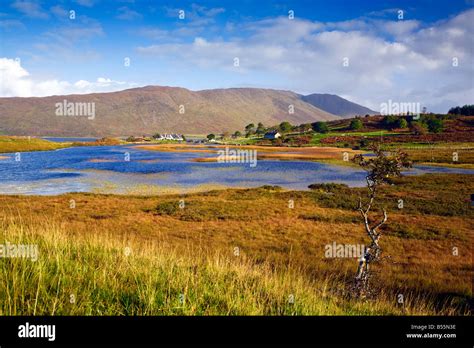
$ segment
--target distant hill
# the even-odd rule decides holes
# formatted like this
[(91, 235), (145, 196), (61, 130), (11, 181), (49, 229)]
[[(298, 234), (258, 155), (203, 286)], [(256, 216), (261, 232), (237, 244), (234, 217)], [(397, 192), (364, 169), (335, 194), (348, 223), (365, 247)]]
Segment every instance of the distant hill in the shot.
[(365, 107), (355, 103), (349, 101), (336, 95), (326, 94), (311, 94), (306, 96), (302, 96), (302, 100), (316, 107), (332, 114), (340, 116), (345, 118), (348, 117), (352, 117), (356, 115), (365, 115), (367, 114), (372, 115), (377, 114), (377, 112)]
[[(303, 101), (300, 95), (290, 91), (247, 88), (220, 89), (197, 91), (173, 87), (149, 86), (116, 92), (79, 95), (56, 96), (37, 98), (0, 98), (0, 134), (17, 135), (68, 136), (91, 136), (95, 137), (137, 135), (149, 135), (159, 132), (169, 132), (193, 134), (242, 130), (248, 124), (261, 122), (268, 126), (285, 121), (295, 124), (325, 120), (332, 120), (338, 117)], [(95, 117), (92, 121), (83, 116), (56, 116), (56, 103), (64, 102), (95, 103)], [(288, 112), (291, 104), (295, 113)], [(184, 113), (180, 113), (181, 104), (184, 108)]]
[[(312, 95), (306, 97), (290, 91), (252, 88), (237, 88), (194, 91), (183, 88), (155, 86), (146, 86), (117, 92), (45, 97), (19, 98), (0, 98), (0, 134), (15, 135), (70, 136), (102, 137), (110, 136), (147, 135), (163, 132), (195, 134), (242, 130), (248, 124), (261, 122), (267, 126), (278, 124), (283, 121), (288, 121), (292, 124), (297, 124), (340, 119), (328, 109), (333, 109), (337, 112), (345, 110), (341, 115), (347, 115), (347, 104), (353, 112), (366, 114), (368, 109), (336, 96), (322, 95), (319, 99)], [(56, 116), (56, 104), (64, 101), (76, 103), (95, 103), (95, 119), (89, 119), (85, 116)]]

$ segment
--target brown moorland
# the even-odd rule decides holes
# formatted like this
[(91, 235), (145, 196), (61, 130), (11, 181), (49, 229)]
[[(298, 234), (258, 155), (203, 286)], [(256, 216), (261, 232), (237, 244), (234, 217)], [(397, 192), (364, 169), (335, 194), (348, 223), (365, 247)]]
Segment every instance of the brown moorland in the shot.
[[(325, 258), (325, 246), (334, 244), (363, 244), (367, 242), (359, 216), (354, 210), (358, 196), (364, 189), (324, 186), (311, 191), (285, 191), (275, 187), (264, 187), (257, 189), (231, 189), (184, 195), (150, 196), (134, 196), (79, 194), (69, 194), (58, 196), (0, 196), (0, 219), (6, 232), (12, 224), (26, 230), (46, 221), (59, 226), (69, 249), (78, 239), (99, 236), (117, 241), (125, 246), (133, 240), (135, 246), (153, 244), (163, 249), (183, 254), (200, 255), (218, 252), (227, 260), (236, 259), (235, 250), (253, 266), (267, 264), (274, 271), (285, 272), (289, 270), (316, 284), (325, 284), (326, 291), (341, 299), (345, 297), (356, 267), (356, 258)], [(474, 274), (472, 263), (474, 235), (473, 231), (474, 213), (468, 201), (474, 187), (471, 175), (454, 175), (439, 174), (400, 178), (382, 190), (379, 203), (387, 208), (390, 217), (381, 244), (387, 260), (376, 266), (375, 288), (396, 306), (396, 294), (404, 294), (406, 298), (416, 299), (414, 306), (428, 303), (432, 311), (410, 310), (404, 313), (425, 313), (466, 314), (472, 304), (472, 278)], [(15, 270), (9, 269), (1, 277), (9, 278)], [(402, 210), (398, 208), (400, 198), (405, 202)], [(288, 207), (291, 199), (295, 208)], [(71, 210), (71, 199), (76, 205)], [(395, 313), (392, 307), (387, 313)], [(185, 206), (180, 207), (181, 199)]]

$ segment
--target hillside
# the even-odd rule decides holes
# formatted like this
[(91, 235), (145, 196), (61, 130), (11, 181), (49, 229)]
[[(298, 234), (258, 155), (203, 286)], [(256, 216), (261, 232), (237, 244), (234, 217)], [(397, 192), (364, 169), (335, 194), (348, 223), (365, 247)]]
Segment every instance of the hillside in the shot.
[[(104, 137), (108, 136), (149, 135), (158, 132), (172, 132), (188, 134), (242, 130), (247, 124), (261, 122), (267, 125), (273, 125), (285, 121), (296, 124), (340, 119), (337, 115), (346, 115), (373, 113), (373, 111), (334, 95), (327, 94), (303, 96), (290, 91), (252, 88), (238, 88), (192, 91), (184, 88), (153, 86), (146, 86), (117, 92), (45, 97), (41, 98), (0, 98), (0, 134), (15, 135), (82, 136)], [(90, 120), (85, 116), (56, 116), (56, 104), (64, 101), (77, 103), (95, 103), (95, 118)], [(294, 113), (289, 113), (290, 104), (294, 109)], [(179, 113), (181, 104), (184, 108), (184, 113)]]
[[(0, 134), (17, 135), (80, 136), (121, 136), (135, 134), (151, 135), (156, 132), (198, 133), (242, 130), (249, 123), (262, 122), (267, 125), (277, 124), (284, 120), (296, 124), (321, 120), (332, 120), (338, 117), (303, 101), (300, 95), (290, 91), (246, 88), (206, 90), (197, 92), (182, 88), (153, 86), (150, 86), (109, 93), (98, 93), (82, 95), (55, 96), (39, 98), (0, 98)], [(90, 119), (86, 116), (56, 116), (56, 103), (61, 103), (65, 100), (77, 103), (95, 103), (95, 119)], [(293, 115), (288, 112), (289, 104), (295, 106)], [(180, 105), (184, 105), (184, 113), (179, 113)]]
[(306, 96), (302, 96), (302, 100), (310, 104), (327, 112), (343, 117), (351, 117), (356, 115), (377, 114), (377, 112), (365, 107), (355, 103), (349, 101), (336, 95), (326, 94), (311, 94)]

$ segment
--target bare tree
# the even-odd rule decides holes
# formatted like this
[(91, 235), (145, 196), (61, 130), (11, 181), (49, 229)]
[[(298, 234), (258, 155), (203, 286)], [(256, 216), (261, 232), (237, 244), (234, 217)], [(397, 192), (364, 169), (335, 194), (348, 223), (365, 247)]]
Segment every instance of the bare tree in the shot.
[(375, 155), (374, 157), (366, 158), (362, 155), (357, 155), (351, 160), (367, 171), (366, 180), (368, 192), (367, 193), (367, 199), (364, 203), (360, 196), (357, 209), (360, 213), (364, 224), (365, 230), (370, 239), (370, 245), (364, 249), (364, 255), (360, 258), (354, 284), (353, 292), (359, 297), (365, 297), (369, 290), (369, 283), (371, 275), (370, 270), (371, 263), (381, 260), (381, 248), (379, 243), (382, 233), (379, 228), (387, 222), (388, 216), (385, 208), (381, 208), (383, 216), (377, 221), (369, 216), (374, 205), (379, 187), (384, 184), (390, 183), (390, 178), (395, 177), (400, 177), (402, 169), (411, 167), (411, 163), (408, 159), (408, 155), (400, 151), (390, 154), (385, 153), (379, 146), (373, 146), (372, 149)]

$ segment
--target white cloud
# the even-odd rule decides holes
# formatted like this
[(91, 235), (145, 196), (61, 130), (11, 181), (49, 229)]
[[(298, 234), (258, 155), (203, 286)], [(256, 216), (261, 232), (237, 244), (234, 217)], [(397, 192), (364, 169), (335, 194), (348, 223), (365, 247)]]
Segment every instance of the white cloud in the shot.
[[(418, 102), (434, 111), (445, 112), (454, 103), (472, 103), (474, 87), (472, 77), (474, 73), (472, 43), (474, 35), (474, 9), (444, 21), (439, 22), (427, 27), (414, 20), (357, 19), (352, 21), (325, 23), (282, 17), (243, 24), (239, 28), (231, 27), (232, 31), (245, 31), (246, 38), (238, 37), (212, 40), (197, 36), (193, 42), (176, 43), (170, 42), (138, 47), (137, 51), (141, 54), (160, 57), (174, 64), (234, 72), (238, 74), (265, 74), (274, 84), (268, 87), (291, 89), (301, 93), (332, 93), (347, 96), (353, 101), (363, 103), (376, 110), (389, 99), (402, 102)], [(240, 59), (240, 67), (233, 67), (234, 56)], [(343, 67), (344, 57), (349, 59), (349, 66)], [(452, 64), (455, 57), (460, 61), (458, 67)]]
[(187, 37), (191, 37), (199, 35), (204, 32), (210, 33), (210, 28), (208, 27), (184, 26), (180, 26), (174, 29), (163, 29), (159, 27), (148, 26), (146, 27), (142, 27), (134, 31), (134, 33), (152, 40), (157, 40), (169, 42), (177, 42)]
[[(100, 52), (88, 43), (91, 41), (103, 38), (105, 34), (101, 24), (96, 21), (80, 15), (75, 21), (64, 20), (60, 21), (60, 25), (53, 27), (37, 36), (34, 43), (26, 50), (31, 57), (34, 57), (37, 62), (41, 61), (46, 62), (67, 60), (72, 63), (79, 61), (92, 61), (97, 60), (100, 56)], [(60, 9), (55, 11), (58, 15), (61, 13)]]
[(245, 25), (244, 25), (243, 29), (253, 33), (251, 39), (252, 41), (269, 43), (273, 43), (277, 42), (282, 43), (293, 43), (303, 41), (319, 30), (324, 29), (324, 25), (325, 24), (302, 19), (294, 20), (290, 20), (286, 17), (278, 17), (273, 19), (268, 19), (262, 20)]
[(136, 84), (113, 80), (109, 78), (100, 77), (95, 81), (80, 80), (72, 83), (67, 81), (63, 81), (55, 79), (47, 80), (37, 80), (33, 79), (26, 69), (24, 69), (18, 61), (6, 58), (0, 58), (0, 97), (28, 97), (33, 96), (37, 97), (54, 95), (77, 94), (82, 94), (100, 92), (108, 92), (122, 90), (128, 88), (136, 87)]
[(116, 17), (116, 18), (124, 20), (135, 20), (143, 18), (141, 17), (143, 16), (139, 13), (135, 11), (130, 9), (126, 6), (125, 6), (118, 8), (118, 14)]
[(214, 23), (215, 21), (214, 17), (226, 11), (224, 8), (209, 8), (192, 3), (191, 6), (191, 10), (185, 7), (181, 8), (172, 8), (166, 7), (165, 9), (168, 16), (171, 17), (178, 18), (180, 11), (184, 11), (185, 19), (186, 24), (193, 26), (205, 26)]
[(60, 27), (45, 33), (44, 35), (50, 43), (52, 39), (64, 45), (71, 45), (79, 40), (85, 40), (96, 37), (105, 35), (104, 34), (101, 24), (91, 23), (86, 26), (78, 25), (72, 25)]
[(49, 18), (49, 14), (42, 8), (40, 4), (34, 1), (16, 0), (11, 6), (28, 17), (42, 19), (47, 19)]
[[(454, 103), (473, 103), (473, 64), (474, 10), (469, 10), (445, 20), (428, 25), (416, 20), (397, 20), (397, 9), (389, 9), (351, 20), (336, 22), (319, 22), (296, 18), (291, 20), (287, 17), (270, 18), (251, 22), (228, 22), (225, 27), (219, 27), (214, 18), (225, 10), (221, 8), (208, 8), (193, 4), (185, 8), (186, 20), (177, 20), (172, 29), (149, 26), (135, 29), (134, 33), (154, 40), (152, 44), (135, 48), (139, 53), (153, 57), (160, 57), (164, 63), (196, 68), (195, 72), (205, 77), (208, 71), (214, 74), (222, 72), (222, 85), (206, 87), (233, 87), (226, 84), (226, 78), (241, 86), (245, 80), (261, 85), (266, 80), (269, 88), (290, 89), (304, 94), (317, 92), (338, 94), (376, 109), (389, 99), (407, 102), (420, 102), (433, 111), (445, 111)], [(101, 56), (93, 45), (85, 45), (84, 49), (77, 49), (83, 42), (106, 36), (101, 23), (80, 15), (75, 23), (62, 23), (39, 36), (32, 48), (38, 51), (42, 59), (95, 60)], [(8, 71), (2, 71), (6, 81), (2, 81), (2, 95), (46, 95), (53, 93), (83, 93), (127, 88), (131, 84), (104, 79), (71, 82), (55, 80), (38, 81), (31, 77), (25, 69), (9, 60)], [(48, 15), (37, 2), (22, 0), (11, 5), (29, 17), (44, 18)], [(122, 19), (139, 18), (139, 14), (125, 6), (118, 9)], [(23, 24), (16, 20), (2, 20), (0, 24), (4, 29), (21, 28)], [(59, 5), (49, 8), (55, 16), (64, 16), (66, 10)], [(94, 5), (93, 0), (76, 0), (84, 5)], [(177, 16), (178, 9), (168, 9), (168, 15)], [(233, 61), (238, 57), (241, 65), (236, 69)], [(349, 58), (349, 66), (343, 67), (343, 58)], [(459, 66), (452, 66), (455, 58)]]
[(94, 5), (95, 1), (96, 0), (75, 0), (76, 3), (82, 6), (87, 7), (92, 7)]
[(419, 28), (421, 22), (414, 20), (401, 20), (397, 21), (389, 21), (391, 22), (384, 21), (380, 21), (381, 25), (381, 29), (387, 33), (392, 35), (396, 38), (400, 39), (404, 36), (409, 35)]
[(68, 11), (61, 6), (59, 6), (61, 5), (51, 6), (50, 10), (56, 17), (65, 19), (68, 18), (69, 14)]
[(373, 11), (367, 14), (367, 16), (374, 17), (386, 17), (391, 16), (392, 18), (396, 18), (397, 15), (399, 10), (398, 8), (388, 8), (390, 9), (386, 9), (378, 11)]
[(0, 29), (7, 31), (11, 31), (22, 30), (26, 29), (26, 28), (22, 22), (18, 20), (11, 19), (7, 19), (5, 20), (0, 20)]

